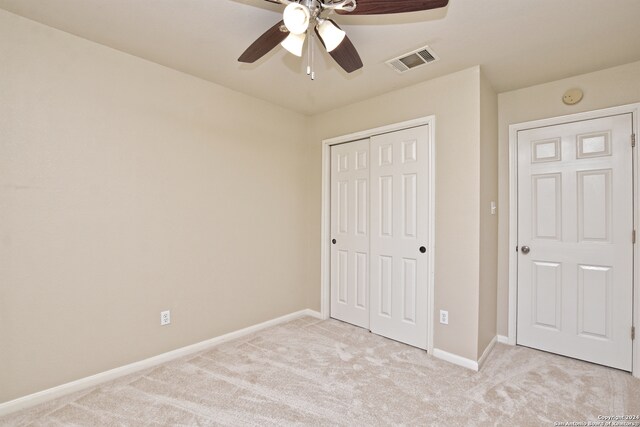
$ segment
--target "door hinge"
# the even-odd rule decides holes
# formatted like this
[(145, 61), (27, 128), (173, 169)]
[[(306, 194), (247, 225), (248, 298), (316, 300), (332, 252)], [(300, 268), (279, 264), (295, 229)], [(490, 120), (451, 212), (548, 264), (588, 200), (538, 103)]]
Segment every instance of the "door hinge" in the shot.
[(635, 244), (636, 242), (636, 230), (633, 230), (632, 235), (632, 243)]
[(636, 145), (636, 134), (632, 134), (631, 137), (631, 143), (632, 147), (635, 147)]
[(631, 339), (634, 340), (635, 340), (635, 326), (632, 326), (631, 329)]

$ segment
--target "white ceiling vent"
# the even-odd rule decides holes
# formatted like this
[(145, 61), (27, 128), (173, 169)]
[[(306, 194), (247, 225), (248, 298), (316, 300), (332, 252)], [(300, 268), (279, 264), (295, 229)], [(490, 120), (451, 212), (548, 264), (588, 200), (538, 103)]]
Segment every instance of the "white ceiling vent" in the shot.
[(385, 62), (398, 73), (403, 73), (408, 71), (439, 60), (439, 57), (427, 46), (426, 46)]

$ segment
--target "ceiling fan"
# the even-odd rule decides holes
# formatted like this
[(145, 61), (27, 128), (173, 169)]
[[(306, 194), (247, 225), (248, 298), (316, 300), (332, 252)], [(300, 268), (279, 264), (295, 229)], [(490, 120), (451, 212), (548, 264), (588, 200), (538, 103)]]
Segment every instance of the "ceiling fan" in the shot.
[(313, 64), (313, 44), (316, 36), (328, 53), (348, 74), (362, 68), (363, 64), (358, 52), (343, 30), (329, 16), (334, 13), (342, 15), (370, 15), (389, 14), (420, 11), (445, 7), (449, 0), (264, 0), (269, 2), (285, 5), (283, 19), (260, 36), (240, 57), (237, 61), (245, 63), (252, 63), (256, 61), (280, 44), (288, 51), (301, 58), (304, 45), (307, 40), (309, 63), (307, 73), (314, 79)]

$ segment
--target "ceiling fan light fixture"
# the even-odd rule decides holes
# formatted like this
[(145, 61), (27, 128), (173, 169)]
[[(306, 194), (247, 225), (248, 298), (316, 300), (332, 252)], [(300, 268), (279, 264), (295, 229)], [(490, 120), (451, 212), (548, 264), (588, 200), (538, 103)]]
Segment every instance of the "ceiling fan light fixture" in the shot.
[(298, 34), (290, 33), (285, 40), (281, 42), (281, 46), (287, 50), (287, 51), (296, 56), (301, 57), (306, 36), (306, 33)]
[[(345, 72), (351, 73), (364, 67), (362, 61), (356, 49), (351, 41), (335, 22), (321, 17), (336, 12), (342, 15), (378, 15), (400, 13), (415, 12), (446, 7), (450, 0), (266, 0), (272, 3), (277, 3), (285, 6), (282, 20), (256, 39), (237, 60), (241, 63), (254, 63), (280, 44), (288, 51), (301, 58), (306, 36), (309, 31), (309, 65), (306, 72), (314, 79), (313, 64), (313, 45), (316, 35), (322, 42), (332, 58)], [(398, 60), (397, 63), (407, 67), (402, 61)]]
[(300, 35), (306, 33), (310, 23), (311, 15), (309, 8), (298, 3), (291, 3), (285, 8), (283, 16), (285, 25), (291, 34)]
[(327, 52), (331, 52), (337, 48), (344, 40), (346, 36), (346, 33), (335, 25), (332, 21), (327, 19), (325, 20), (321, 20), (317, 28), (320, 36), (326, 48)]

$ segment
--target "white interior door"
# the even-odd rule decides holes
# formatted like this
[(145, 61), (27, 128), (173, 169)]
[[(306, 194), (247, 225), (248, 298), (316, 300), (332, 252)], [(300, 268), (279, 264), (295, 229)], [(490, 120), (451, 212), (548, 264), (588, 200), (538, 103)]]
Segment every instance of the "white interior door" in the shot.
[(371, 138), (371, 243), (370, 247), (371, 261), (371, 332), (421, 348), (427, 349), (428, 305), (428, 269), (429, 255), (425, 252), (429, 245), (429, 157), (429, 134), (427, 125), (415, 128), (380, 135)]
[(632, 367), (632, 341), (631, 337), (633, 288), (633, 170), (631, 141), (632, 127), (631, 113), (523, 131), (518, 132), (518, 295), (517, 340), (520, 344), (629, 371)]
[(369, 209), (370, 205), (369, 194), (369, 139), (331, 146), (331, 234), (332, 238), (331, 253), (331, 317), (365, 328), (369, 328)]

